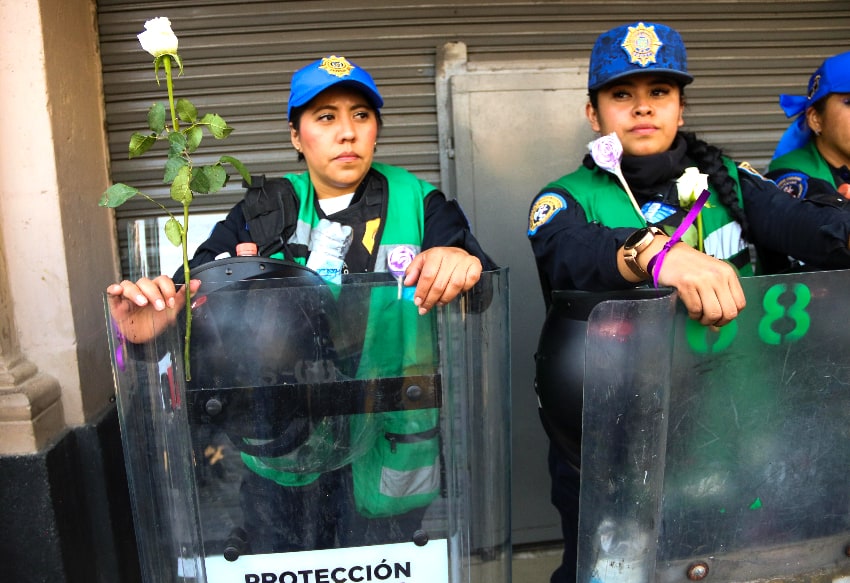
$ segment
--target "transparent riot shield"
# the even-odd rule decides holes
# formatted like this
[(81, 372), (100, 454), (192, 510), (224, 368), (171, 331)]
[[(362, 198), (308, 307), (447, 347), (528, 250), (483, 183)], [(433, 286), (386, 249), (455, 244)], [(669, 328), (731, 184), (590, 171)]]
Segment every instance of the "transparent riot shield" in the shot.
[[(578, 582), (589, 583), (709, 581), (724, 582), (850, 582), (850, 361), (846, 349), (850, 342), (850, 308), (844, 303), (850, 272), (835, 271), (743, 279), (748, 306), (736, 321), (716, 331), (689, 320), (675, 294), (660, 297), (601, 301), (581, 325), (585, 340), (584, 361)], [(555, 304), (576, 303), (568, 294)]]
[(487, 272), (473, 290), (426, 316), (418, 316), (411, 292), (383, 273), (346, 276), (342, 285), (328, 285), (308, 269), (260, 257), (218, 261), (193, 275), (204, 282), (192, 301), (189, 381), (183, 367), (184, 313), (148, 343), (128, 342), (128, 322), (115, 319), (107, 307), (120, 418), (141, 563), (145, 582), (263, 583), (368, 581), (441, 582), (510, 581), (509, 464), (509, 351), (507, 271)]

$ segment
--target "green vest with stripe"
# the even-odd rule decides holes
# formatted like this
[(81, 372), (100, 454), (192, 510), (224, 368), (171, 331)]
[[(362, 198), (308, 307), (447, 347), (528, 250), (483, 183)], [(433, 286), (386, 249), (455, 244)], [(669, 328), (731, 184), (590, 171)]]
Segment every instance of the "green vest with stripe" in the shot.
[[(641, 228), (647, 225), (645, 218), (637, 212), (626, 193), (615, 176), (596, 167), (591, 169), (581, 166), (576, 171), (549, 184), (541, 192), (554, 188), (565, 190), (581, 205), (589, 221), (612, 227), (628, 227)], [(702, 235), (682, 239), (697, 249), (701, 245), (705, 253), (722, 260), (729, 260), (742, 253), (749, 253), (748, 246), (741, 236), (740, 225), (731, 217), (726, 208), (719, 200), (713, 187), (709, 186), (710, 195), (699, 215), (700, 228), (696, 229), (693, 224), (689, 230)], [(724, 164), (737, 185), (739, 204), (742, 204), (738, 179), (738, 169), (732, 160), (724, 157)], [(738, 272), (742, 275), (754, 275), (753, 265), (748, 260)]]
[[(355, 502), (359, 512), (368, 518), (396, 515), (430, 503), (440, 492), (438, 409), (418, 410), (348, 416), (351, 441), (367, 439), (372, 443), (351, 461)], [(410, 299), (398, 297), (397, 285), (375, 286), (371, 293), (368, 318), (361, 357), (356, 375), (357, 380), (435, 374), (438, 362), (434, 315), (419, 316), (418, 309)], [(424, 204), (426, 196), (434, 190), (433, 186), (402, 169), (374, 162), (372, 168), (387, 178), (387, 210), (380, 241), (376, 241), (372, 254), (378, 253), (374, 271), (388, 272), (386, 257), (395, 246), (406, 245), (420, 251), (424, 233)], [(319, 216), (315, 209), (315, 193), (307, 173), (286, 175), (299, 199), (298, 224), (288, 243), (305, 245), (309, 243), (311, 229), (318, 224)], [(318, 473), (303, 474), (286, 471), (287, 461), (280, 458), (259, 458), (242, 454), (243, 460), (254, 471), (285, 486), (307, 485), (319, 477)], [(318, 450), (327, 444), (331, 432), (320, 424), (309, 439), (319, 441), (310, 445)], [(305, 259), (293, 258), (303, 264)]]
[(771, 161), (769, 171), (784, 169), (792, 169), (808, 175), (810, 177), (820, 179), (832, 184), (833, 187), (837, 189), (837, 185), (832, 172), (828, 164), (817, 149), (813, 141), (809, 141), (806, 145), (801, 148), (792, 151)]

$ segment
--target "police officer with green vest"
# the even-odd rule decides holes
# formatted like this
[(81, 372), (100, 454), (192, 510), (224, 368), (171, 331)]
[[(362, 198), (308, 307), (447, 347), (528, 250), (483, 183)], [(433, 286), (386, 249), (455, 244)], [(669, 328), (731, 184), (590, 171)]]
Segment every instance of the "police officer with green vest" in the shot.
[[(293, 75), (288, 106), (290, 140), (308, 171), (283, 176), (281, 195), (270, 208), (250, 191), (215, 228), (190, 261), (193, 267), (235, 253), (238, 243), (256, 242), (262, 255), (288, 259), (311, 266), (322, 240), (330, 240), (341, 257), (334, 284), (341, 273), (390, 272), (401, 278), (408, 301), (398, 301), (395, 288), (373, 290), (368, 321), (363, 323), (362, 354), (350, 375), (362, 379), (422, 374), (434, 366), (431, 308), (449, 302), (478, 283), (481, 272), (497, 267), (478, 244), (460, 207), (433, 186), (405, 170), (373, 161), (381, 125), (382, 96), (369, 73), (344, 57), (331, 55), (305, 66)], [(440, 493), (439, 450), (436, 410), (378, 414), (379, 430), (373, 445), (349, 465), (326, 472), (294, 472), (286, 460), (241, 454), (250, 471), (242, 484), (241, 499), (251, 552), (272, 552), (410, 541), (428, 504)], [(183, 300), (171, 277), (161, 276), (152, 280), (126, 281), (108, 287), (114, 313), (148, 312), (157, 326), (173, 319)], [(155, 330), (128, 330), (126, 336), (137, 343), (151, 339)], [(375, 421), (363, 416), (351, 420), (351, 436), (367, 434), (361, 424)], [(194, 279), (189, 286), (196, 293), (201, 283)], [(310, 439), (322, 441), (320, 431)]]
[(850, 51), (826, 58), (810, 78), (806, 95), (780, 95), (779, 103), (788, 118), (795, 118), (778, 143), (767, 175), (789, 194), (815, 203), (846, 208), (850, 195)]
[[(609, 142), (608, 157), (588, 154), (576, 170), (546, 185), (532, 200), (527, 227), (547, 305), (552, 289), (611, 291), (650, 285), (675, 287), (690, 316), (705, 325), (721, 326), (732, 321), (747, 304), (738, 277), (759, 273), (758, 254), (764, 252), (795, 256), (813, 264), (837, 268), (850, 267), (850, 216), (830, 208), (807, 205), (792, 198), (744, 164), (737, 165), (714, 146), (681, 129), (684, 124), (685, 86), (694, 81), (687, 68), (685, 47), (678, 32), (662, 24), (636, 22), (611, 29), (597, 37), (590, 58), (586, 115), (592, 129)], [(553, 583), (575, 582), (578, 517), (579, 470), (572, 462), (580, 452), (562, 452), (554, 442), (550, 445), (549, 466), (552, 482), (552, 501), (561, 514), (565, 546), (563, 563), (551, 577)], [(709, 198), (700, 197), (703, 183)]]

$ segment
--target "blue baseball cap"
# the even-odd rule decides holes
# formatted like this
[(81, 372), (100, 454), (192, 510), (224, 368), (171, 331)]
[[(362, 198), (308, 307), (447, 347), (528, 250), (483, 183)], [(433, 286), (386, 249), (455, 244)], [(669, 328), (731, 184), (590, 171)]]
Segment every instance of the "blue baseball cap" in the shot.
[(811, 136), (811, 131), (808, 125), (805, 113), (807, 109), (823, 98), (833, 93), (850, 93), (850, 51), (826, 58), (810, 78), (806, 95), (797, 95), (781, 94), (779, 100), (780, 106), (788, 118), (796, 117), (780, 140), (774, 154), (774, 158), (804, 146), (809, 140)]
[(600, 35), (597, 39), (592, 50), (589, 69), (588, 90), (593, 91), (613, 81), (633, 74), (648, 72), (662, 73), (673, 77), (683, 85), (691, 84), (693, 77), (687, 72), (687, 58), (685, 46), (678, 32), (664, 24), (637, 22), (616, 27)]
[(287, 117), (291, 118), (292, 109), (305, 105), (323, 91), (335, 85), (343, 83), (350, 84), (363, 91), (374, 107), (378, 110), (383, 106), (383, 100), (372, 78), (368, 72), (341, 56), (332, 55), (320, 59), (300, 69), (293, 74), (288, 103)]

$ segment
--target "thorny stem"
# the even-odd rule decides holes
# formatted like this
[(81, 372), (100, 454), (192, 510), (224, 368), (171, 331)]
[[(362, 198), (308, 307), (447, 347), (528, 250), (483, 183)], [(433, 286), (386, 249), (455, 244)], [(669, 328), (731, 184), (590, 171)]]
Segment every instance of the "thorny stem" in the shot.
[(173, 87), (171, 64), (171, 57), (167, 55), (163, 62), (166, 74), (167, 89), (173, 129), (175, 131), (179, 131), (179, 123), (174, 102)]
[(187, 241), (189, 214), (189, 203), (185, 202), (183, 203), (184, 227), (181, 235), (184, 271), (184, 289), (186, 297), (185, 305), (186, 323), (184, 350), (184, 361), (185, 377), (187, 382), (191, 380), (190, 361), (189, 355), (192, 313), (191, 314), (190, 271), (188, 259), (188, 246)]
[[(184, 275), (185, 310), (186, 318), (184, 349), (184, 369), (186, 382), (191, 380), (190, 359), (191, 313), (190, 272), (188, 258), (188, 243), (187, 239), (189, 212), (189, 202), (183, 202), (183, 227), (181, 233), (181, 243), (183, 259)], [(179, 131), (179, 124), (174, 101), (171, 62), (171, 56), (164, 59), (169, 105), (171, 114), (173, 131)]]

